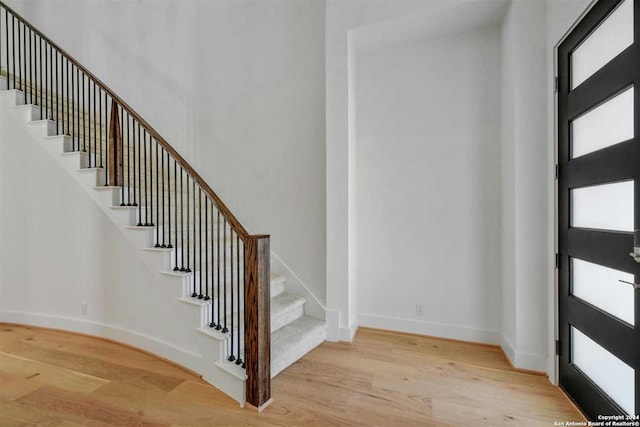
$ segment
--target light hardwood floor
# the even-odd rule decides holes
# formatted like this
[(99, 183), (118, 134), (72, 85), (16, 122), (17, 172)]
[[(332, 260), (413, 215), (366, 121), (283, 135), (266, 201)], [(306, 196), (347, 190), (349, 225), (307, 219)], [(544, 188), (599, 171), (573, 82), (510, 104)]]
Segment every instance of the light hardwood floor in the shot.
[(352, 344), (324, 343), (275, 378), (272, 384), (273, 403), (260, 414), (247, 408), (242, 409), (231, 399), (196, 376), (162, 360), (134, 349), (100, 339), (58, 331), (0, 323), (0, 426), (244, 426), (281, 425), (304, 426), (312, 425), (425, 426), (552, 426), (554, 421), (585, 420), (567, 398), (543, 376), (516, 372), (511, 368), (501, 351), (495, 347), (361, 328)]

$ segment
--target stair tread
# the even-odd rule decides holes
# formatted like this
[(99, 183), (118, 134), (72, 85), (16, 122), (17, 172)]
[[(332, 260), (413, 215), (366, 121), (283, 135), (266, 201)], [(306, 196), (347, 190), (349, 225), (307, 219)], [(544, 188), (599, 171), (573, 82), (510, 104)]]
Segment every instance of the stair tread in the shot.
[(307, 301), (303, 297), (285, 292), (284, 292), (271, 299), (271, 316), (273, 317), (278, 315), (284, 312), (294, 309), (299, 306), (304, 304)]
[(285, 326), (277, 330), (271, 334), (271, 376), (273, 377), (290, 365), (302, 357), (311, 350), (319, 345), (324, 341), (326, 333), (326, 322), (307, 316), (302, 316)]

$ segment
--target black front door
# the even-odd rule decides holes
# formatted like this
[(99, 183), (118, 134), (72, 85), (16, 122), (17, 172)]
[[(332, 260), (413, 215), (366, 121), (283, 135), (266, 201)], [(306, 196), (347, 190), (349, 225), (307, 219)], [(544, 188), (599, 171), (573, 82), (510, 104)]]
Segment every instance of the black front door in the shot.
[(640, 292), (634, 284), (640, 283), (640, 257), (636, 260), (629, 254), (634, 251), (633, 232), (640, 228), (640, 143), (637, 139), (640, 128), (640, 94), (635, 94), (635, 88), (640, 86), (640, 0), (599, 0), (558, 48), (558, 180), (559, 284), (560, 384), (591, 419), (598, 420), (599, 416), (619, 414), (633, 415), (640, 412)]

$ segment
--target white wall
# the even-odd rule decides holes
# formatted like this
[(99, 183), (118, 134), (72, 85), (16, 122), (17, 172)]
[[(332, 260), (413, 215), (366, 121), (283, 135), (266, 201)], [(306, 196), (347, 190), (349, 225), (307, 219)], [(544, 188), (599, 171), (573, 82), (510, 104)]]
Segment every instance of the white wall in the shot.
[[(356, 53), (357, 203), (357, 257), (358, 311), (361, 325), (475, 341), (498, 343), (500, 323), (500, 261), (500, 27), (490, 27)], [(424, 316), (416, 316), (416, 304), (423, 304)]]
[[(200, 353), (194, 336), (199, 314), (186, 304), (176, 301), (182, 292), (174, 279), (158, 277), (159, 263), (153, 271), (142, 261), (143, 251), (129, 242), (123, 233), (126, 229), (117, 227), (71, 176), (52, 158), (26, 129), (28, 125), (22, 120), (17, 120), (0, 106), (0, 239), (3, 243), (0, 247), (0, 321), (32, 324), (78, 331), (115, 339), (161, 355), (193, 369), (200, 364)], [(81, 305), (87, 302), (87, 314), (82, 316)]]
[(548, 142), (546, 138), (547, 79), (546, 74), (546, 33), (539, 28), (544, 28), (546, 23), (546, 3), (542, 1), (515, 1), (511, 5), (503, 21), (502, 80), (502, 106), (503, 112), (502, 125), (503, 207), (503, 347), (515, 365), (522, 368), (543, 371), (547, 369), (547, 321), (548, 317), (547, 298), (548, 281), (547, 273), (554, 255), (548, 252), (548, 237), (546, 233), (548, 205), (547, 178), (552, 169), (547, 160)]
[(325, 9), (323, 1), (182, 1), (178, 2), (132, 1), (25, 0), (8, 2), (23, 7), (25, 16), (112, 88), (166, 138), (208, 182), (244, 225), (254, 232), (271, 233), (271, 249), (287, 266), (290, 283), (298, 277), (322, 304), (325, 299), (325, 211), (324, 28)]
[(353, 224), (356, 208), (355, 174), (353, 170), (354, 135), (353, 122), (353, 90), (348, 86), (353, 82), (354, 64), (349, 54), (360, 48), (369, 48), (373, 46), (392, 45), (433, 35), (458, 31), (480, 21), (500, 20), (506, 0), (410, 0), (362, 1), (326, 0), (326, 192), (327, 256), (326, 260), (327, 280), (327, 301), (328, 339), (351, 341), (357, 328), (358, 316), (356, 311), (357, 301), (357, 240)]

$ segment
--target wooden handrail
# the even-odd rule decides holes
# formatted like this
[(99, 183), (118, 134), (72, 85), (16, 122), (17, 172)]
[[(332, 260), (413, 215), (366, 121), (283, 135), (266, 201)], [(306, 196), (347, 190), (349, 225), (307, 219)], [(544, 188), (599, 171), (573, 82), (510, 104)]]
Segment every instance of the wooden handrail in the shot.
[[(147, 131), (178, 163), (183, 168), (214, 203), (220, 212), (227, 220), (232, 227), (245, 243), (251, 235), (243, 226), (224, 203), (195, 170), (157, 131), (111, 89), (67, 52), (28, 22), (28, 21), (0, 0), (0, 5), (13, 15), (20, 21), (49, 44), (99, 86), (121, 107), (132, 117), (140, 123)], [(255, 237), (264, 235), (255, 235)]]

